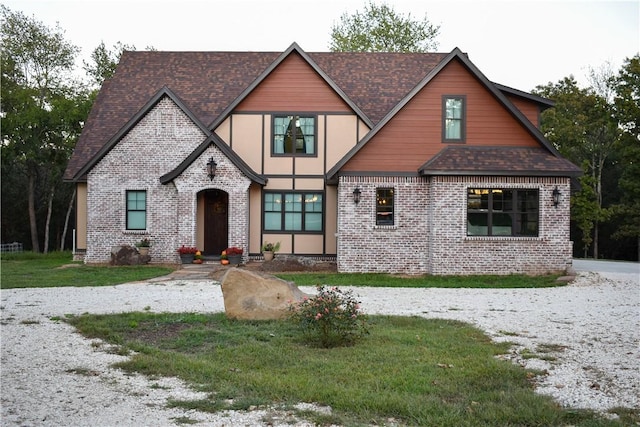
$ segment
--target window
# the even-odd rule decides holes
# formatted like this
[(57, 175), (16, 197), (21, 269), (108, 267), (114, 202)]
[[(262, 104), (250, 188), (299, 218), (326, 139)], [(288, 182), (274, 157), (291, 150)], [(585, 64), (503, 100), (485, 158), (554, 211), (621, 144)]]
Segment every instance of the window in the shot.
[(126, 230), (142, 230), (146, 229), (146, 191), (126, 191)]
[(315, 155), (316, 151), (315, 116), (310, 116), (288, 115), (281, 116), (275, 115), (273, 121), (273, 136), (272, 153), (278, 155), (290, 155), (294, 154), (301, 155)]
[(443, 99), (443, 125), (442, 134), (443, 142), (464, 142), (466, 134), (465, 129), (465, 119), (466, 115), (465, 106), (465, 96), (445, 96)]
[(280, 193), (269, 192), (264, 194), (264, 231), (271, 231), (314, 232), (322, 232), (323, 228), (323, 193), (294, 192)]
[(467, 236), (538, 236), (539, 198), (537, 189), (485, 189), (469, 188), (467, 198)]
[(376, 225), (394, 225), (394, 188), (378, 188), (376, 191)]

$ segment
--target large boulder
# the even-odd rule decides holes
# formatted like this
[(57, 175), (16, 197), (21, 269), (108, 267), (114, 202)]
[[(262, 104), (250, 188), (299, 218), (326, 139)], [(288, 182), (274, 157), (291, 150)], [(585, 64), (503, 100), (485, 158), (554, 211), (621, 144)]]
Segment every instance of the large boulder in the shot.
[(295, 284), (277, 278), (272, 276), (262, 275), (239, 268), (230, 268), (220, 281), (222, 290), (226, 315), (231, 319), (256, 320), (280, 319), (287, 316), (287, 310), (290, 303), (300, 301), (308, 295), (299, 290)]
[(129, 245), (121, 245), (112, 247), (111, 252), (111, 258), (110, 265), (138, 265), (147, 264), (150, 260), (150, 255), (141, 255), (137, 250), (137, 249)]

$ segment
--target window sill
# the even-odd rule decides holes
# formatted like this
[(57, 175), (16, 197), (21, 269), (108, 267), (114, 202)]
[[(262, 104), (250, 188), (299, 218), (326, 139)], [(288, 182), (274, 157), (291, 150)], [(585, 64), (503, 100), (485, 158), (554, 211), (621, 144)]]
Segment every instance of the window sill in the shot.
[(397, 230), (399, 226), (395, 225), (374, 225), (373, 229), (376, 230)]
[(123, 234), (128, 235), (148, 235), (150, 234), (148, 230), (123, 230)]
[(542, 241), (543, 239), (538, 236), (465, 236), (463, 241)]

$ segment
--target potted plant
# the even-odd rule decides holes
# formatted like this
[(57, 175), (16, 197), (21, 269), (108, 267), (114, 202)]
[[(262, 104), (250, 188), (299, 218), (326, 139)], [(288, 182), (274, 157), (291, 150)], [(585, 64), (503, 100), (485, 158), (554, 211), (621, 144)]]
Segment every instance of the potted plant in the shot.
[(242, 248), (234, 247), (229, 247), (223, 252), (225, 252), (230, 264), (233, 265), (237, 265), (241, 263), (242, 259), (243, 250)]
[(194, 247), (190, 247), (183, 245), (178, 249), (179, 256), (180, 254), (181, 262), (184, 264), (188, 264), (193, 263), (195, 256), (195, 255), (198, 250)]
[(275, 244), (273, 243), (267, 242), (265, 243), (264, 243), (261, 249), (265, 261), (269, 261), (273, 260), (274, 256), (274, 255), (280, 248), (280, 242), (276, 242)]
[(201, 251), (198, 250), (195, 254), (193, 263), (197, 264), (201, 264), (204, 262), (203, 259)]
[(149, 249), (151, 245), (150, 239), (146, 238), (145, 238), (140, 241), (136, 243), (135, 244), (136, 247), (140, 255), (147, 256), (149, 253)]

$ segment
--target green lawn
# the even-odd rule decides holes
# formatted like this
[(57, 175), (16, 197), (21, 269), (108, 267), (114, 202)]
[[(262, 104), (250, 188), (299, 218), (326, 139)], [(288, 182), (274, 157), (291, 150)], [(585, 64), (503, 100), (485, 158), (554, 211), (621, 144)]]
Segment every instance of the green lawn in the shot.
[(531, 276), (523, 275), (506, 275), (502, 276), (494, 275), (470, 276), (432, 276), (428, 275), (418, 276), (411, 276), (369, 273), (336, 273), (315, 272), (311, 273), (276, 273), (276, 276), (288, 281), (293, 281), (299, 286), (315, 286), (319, 284), (330, 286), (352, 286), (422, 288), (434, 287), (441, 288), (533, 288), (562, 286), (566, 284), (557, 282), (558, 275)]
[(620, 410), (622, 421), (605, 420), (592, 412), (562, 409), (550, 398), (534, 393), (532, 381), (537, 374), (494, 356), (506, 353), (509, 343), (495, 344), (477, 328), (460, 322), (409, 317), (377, 316), (370, 318), (370, 334), (352, 347), (322, 349), (308, 346), (292, 323), (285, 321), (250, 322), (228, 320), (225, 315), (128, 313), (113, 315), (86, 315), (68, 319), (82, 334), (118, 345), (121, 355), (134, 350), (130, 361), (119, 364), (119, 368), (152, 376), (177, 376), (209, 395), (206, 399), (194, 401), (172, 401), (171, 406), (214, 412), (229, 409), (245, 410), (257, 406), (276, 406), (295, 412), (293, 405), (299, 402), (312, 402), (332, 407), (331, 416), (301, 411), (298, 415), (319, 425), (333, 424), (346, 426), (385, 425), (392, 419), (401, 425), (426, 426), (611, 426), (630, 425), (640, 420), (638, 412)]
[(143, 280), (168, 274), (175, 269), (169, 267), (148, 265), (142, 266), (120, 266), (116, 267), (104, 266), (88, 266), (81, 263), (72, 261), (72, 256), (70, 252), (55, 252), (47, 254), (41, 254), (30, 252), (3, 254), (0, 260), (0, 287), (4, 289), (71, 286), (107, 286), (130, 282)]

